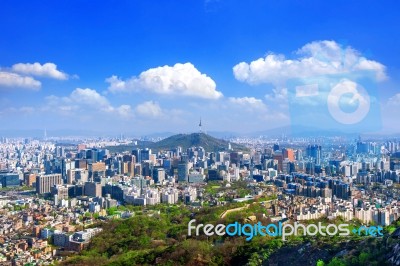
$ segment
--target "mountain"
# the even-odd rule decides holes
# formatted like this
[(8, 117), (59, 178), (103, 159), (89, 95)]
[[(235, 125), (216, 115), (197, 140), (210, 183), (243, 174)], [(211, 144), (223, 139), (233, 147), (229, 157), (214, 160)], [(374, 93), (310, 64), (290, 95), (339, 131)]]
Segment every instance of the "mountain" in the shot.
[[(188, 148), (195, 146), (199, 146), (204, 147), (205, 151), (210, 152), (228, 150), (229, 143), (228, 141), (216, 138), (213, 137), (204, 133), (193, 133), (189, 134), (177, 134), (169, 137), (157, 142), (143, 141), (138, 141), (136, 145), (132, 145), (110, 146), (106, 147), (111, 153), (118, 152), (130, 151), (135, 148), (149, 148), (154, 151), (167, 150), (180, 146), (185, 150)], [(236, 151), (247, 151), (249, 150), (246, 146), (238, 144), (231, 143), (231, 148)]]
[[(213, 137), (204, 133), (192, 133), (190, 134), (180, 134), (174, 135), (157, 142), (153, 143), (149, 148), (156, 150), (165, 150), (173, 148), (180, 146), (184, 149), (195, 146), (199, 146), (203, 147), (206, 151), (210, 152), (215, 151), (227, 150), (229, 145), (228, 141), (216, 138)], [(232, 150), (248, 150), (248, 148), (242, 145), (231, 143)]]

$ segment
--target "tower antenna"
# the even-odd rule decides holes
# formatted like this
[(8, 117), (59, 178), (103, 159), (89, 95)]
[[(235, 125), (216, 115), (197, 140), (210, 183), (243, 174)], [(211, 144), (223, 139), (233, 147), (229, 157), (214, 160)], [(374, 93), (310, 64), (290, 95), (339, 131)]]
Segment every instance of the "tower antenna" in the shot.
[(199, 129), (200, 133), (202, 133), (202, 123), (201, 118), (200, 116)]

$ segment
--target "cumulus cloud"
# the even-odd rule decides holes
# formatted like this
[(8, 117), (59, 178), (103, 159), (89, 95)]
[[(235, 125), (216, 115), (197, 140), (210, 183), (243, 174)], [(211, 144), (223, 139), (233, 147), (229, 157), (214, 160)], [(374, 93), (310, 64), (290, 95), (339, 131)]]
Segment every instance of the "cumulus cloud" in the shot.
[(116, 76), (112, 76), (105, 81), (109, 83), (109, 91), (112, 92), (146, 91), (159, 94), (170, 95), (179, 95), (190, 96), (208, 99), (217, 99), (222, 97), (222, 93), (216, 90), (216, 83), (209, 77), (196, 69), (193, 64), (189, 63), (182, 64), (178, 63), (173, 66), (166, 65), (161, 67), (152, 68), (143, 72), (137, 77), (132, 77), (126, 80), (124, 80)]
[(229, 98), (229, 102), (233, 103), (233, 104), (241, 106), (246, 108), (253, 109), (262, 110), (266, 110), (267, 108), (267, 107), (262, 101), (262, 100), (252, 97), (243, 97), (239, 98), (231, 97)]
[[(288, 122), (288, 117), (285, 113), (280, 110), (276, 108), (270, 108), (260, 99), (253, 97), (229, 97), (227, 103), (228, 110), (233, 108), (238, 109), (229, 116), (231, 120), (241, 120), (248, 121), (250, 116), (250, 120), (266, 122), (273, 123), (277, 126), (280, 126)], [(257, 127), (257, 125), (252, 125), (253, 127)]]
[(122, 117), (127, 118), (132, 116), (131, 106), (126, 104), (118, 106), (113, 106), (106, 97), (98, 93), (96, 90), (88, 88), (76, 88), (69, 96), (65, 97), (58, 97), (53, 95), (46, 97), (47, 106), (44, 107), (44, 110), (55, 110), (60, 112), (66, 114), (82, 109), (86, 111), (86, 112), (90, 110), (101, 111), (107, 113), (116, 114)]
[(33, 77), (24, 76), (14, 73), (2, 71), (0, 71), (0, 87), (11, 87), (9, 88), (16, 87), (29, 89), (36, 90), (40, 89), (41, 85), (41, 82), (32, 78)]
[(61, 80), (65, 80), (68, 79), (68, 74), (65, 73), (57, 69), (57, 65), (53, 63), (47, 63), (43, 64), (43, 65), (37, 62), (33, 63), (22, 63), (14, 64), (12, 67), (12, 71), (18, 73), (26, 75), (30, 75), (34, 76), (45, 77)]
[(349, 46), (345, 47), (333, 41), (315, 41), (305, 45), (296, 52), (297, 58), (293, 59), (286, 59), (284, 55), (270, 53), (264, 58), (260, 58), (249, 63), (245, 62), (241, 62), (233, 67), (234, 76), (237, 80), (248, 83), (252, 85), (264, 83), (270, 83), (276, 86), (283, 86), (285, 80), (292, 78), (304, 78), (322, 75), (332, 74), (349, 73), (357, 71), (371, 71), (375, 73), (376, 79), (380, 81), (386, 79), (385, 66), (378, 62), (365, 58), (356, 50)]
[(83, 89), (81, 88), (76, 88), (71, 94), (69, 98), (70, 101), (76, 103), (86, 105), (93, 107), (97, 107), (102, 109), (106, 111), (110, 111), (113, 109), (107, 98), (101, 95), (95, 90), (88, 88)]
[(146, 117), (153, 118), (161, 117), (163, 114), (163, 112), (159, 104), (153, 101), (147, 101), (145, 102), (140, 104), (136, 106), (135, 111), (135, 113), (139, 115), (140, 116)]

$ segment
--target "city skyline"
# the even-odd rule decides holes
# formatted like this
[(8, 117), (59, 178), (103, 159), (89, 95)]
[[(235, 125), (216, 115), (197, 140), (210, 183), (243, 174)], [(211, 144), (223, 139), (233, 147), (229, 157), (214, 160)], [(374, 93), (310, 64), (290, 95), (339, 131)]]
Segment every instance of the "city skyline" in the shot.
[[(310, 79), (336, 75), (347, 78), (357, 73), (362, 76), (372, 75), (376, 92), (373, 96), (379, 101), (379, 126), (372, 133), (391, 134), (400, 132), (399, 126), (395, 124), (400, 108), (399, 74), (400, 69), (396, 55), (400, 48), (396, 25), (399, 20), (395, 11), (399, 3), (387, 1), (386, 5), (370, 2), (349, 6), (347, 2), (327, 3), (265, 3), (256, 0), (252, 5), (222, 1), (207, 1), (184, 3), (175, 1), (164, 3), (155, 1), (149, 2), (114, 3), (114, 5), (71, 2), (61, 3), (3, 3), (0, 13), (0, 22), (5, 26), (0, 46), (0, 120), (3, 132), (45, 130), (49, 132), (71, 130), (112, 134), (148, 134), (156, 132), (196, 132), (200, 116), (203, 131), (250, 133), (294, 125), (319, 129), (329, 128), (324, 117), (314, 119), (313, 125), (297, 124), (289, 103), (290, 89), (287, 84), (296, 79)], [(366, 128), (362, 125), (354, 130), (364, 133)], [(344, 101), (342, 106), (352, 107), (353, 103)]]

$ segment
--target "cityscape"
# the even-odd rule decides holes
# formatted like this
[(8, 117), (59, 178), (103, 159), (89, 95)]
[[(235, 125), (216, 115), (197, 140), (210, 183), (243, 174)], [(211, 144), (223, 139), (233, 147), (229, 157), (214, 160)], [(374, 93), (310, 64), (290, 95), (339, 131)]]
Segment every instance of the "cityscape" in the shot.
[(101, 266), (157, 265), (207, 266), (298, 266), (400, 266), (400, 73), (399, 2), (394, 0), (374, 1), (264, 1), (195, 0), (67, 1), (5, 1), (0, 2), (0, 23), (2, 30), (0, 40), (0, 266), (38, 266), (42, 265)]
[[(177, 205), (192, 211), (211, 206), (223, 206), (235, 202), (252, 202), (260, 198), (270, 199), (264, 207), (266, 213), (272, 221), (298, 221), (317, 220), (321, 218), (335, 219), (339, 217), (345, 221), (357, 220), (361, 223), (388, 226), (400, 218), (400, 141), (395, 139), (385, 140), (373, 140), (351, 139), (345, 141), (334, 138), (306, 139), (295, 139), (285, 137), (281, 139), (255, 138), (224, 140), (218, 150), (206, 150), (201, 146), (184, 147), (178, 146), (165, 150), (153, 150), (142, 146), (138, 139), (90, 139), (57, 141), (44, 138), (33, 138), (17, 139), (2, 138), (0, 149), (1, 207), (2, 263), (8, 262), (13, 265), (23, 265), (31, 263), (43, 265), (65, 260), (68, 255), (81, 251), (89, 245), (91, 238), (101, 231), (101, 227), (92, 227), (100, 222), (116, 219), (128, 219), (136, 214), (135, 210), (120, 206), (137, 206), (153, 215), (158, 214), (151, 206), (160, 205)], [(133, 148), (122, 152), (111, 152), (117, 148), (126, 147), (127, 143)], [(201, 132), (186, 135), (191, 139), (195, 136), (212, 137)], [(210, 190), (210, 183), (215, 187), (215, 191)], [(241, 183), (241, 188), (236, 187), (236, 183)], [(237, 144), (234, 151), (232, 144)]]

